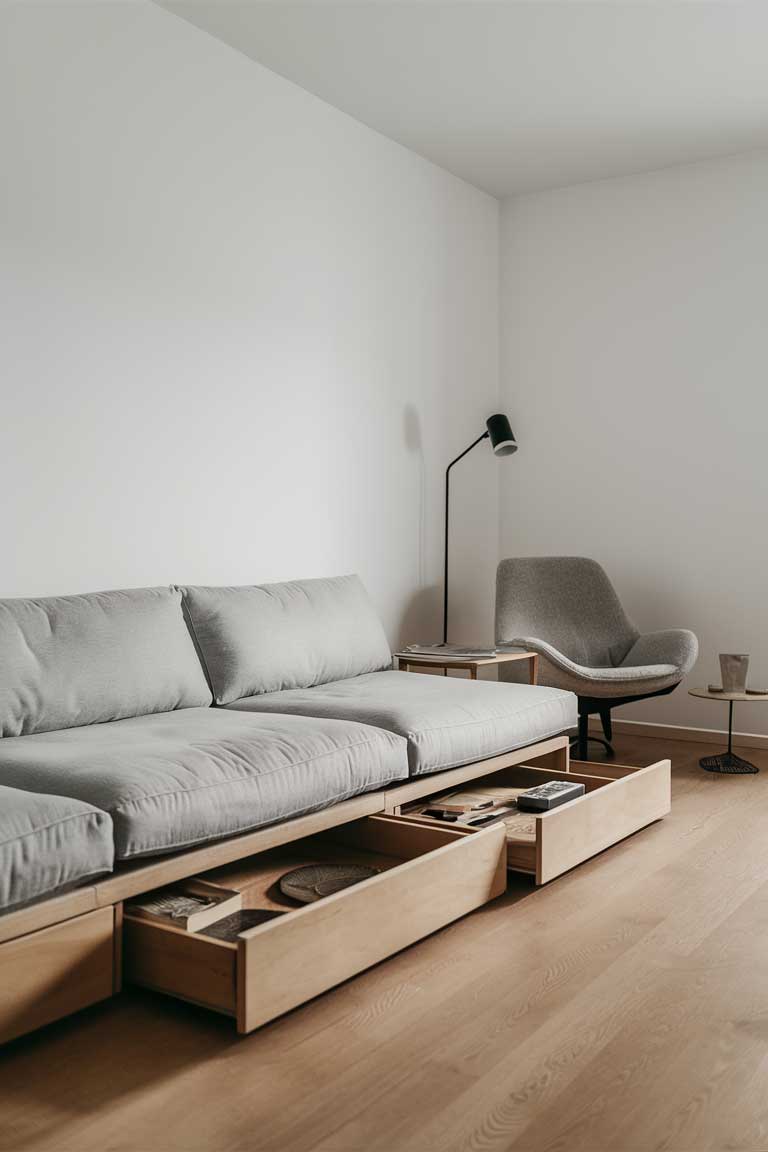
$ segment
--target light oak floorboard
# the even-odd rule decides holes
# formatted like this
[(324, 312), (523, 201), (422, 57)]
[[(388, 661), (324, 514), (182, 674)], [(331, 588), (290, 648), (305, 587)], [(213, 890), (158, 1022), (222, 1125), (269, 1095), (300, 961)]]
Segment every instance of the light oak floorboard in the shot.
[(696, 761), (712, 747), (620, 735), (618, 760), (644, 765), (669, 754), (673, 763), (673, 811), (667, 817), (541, 889), (513, 876), (507, 895), (248, 1037), (239, 1038), (230, 1019), (137, 989), (8, 1046), (0, 1052), (0, 1150), (79, 1152), (541, 1152), (766, 1152), (768, 1134), (768, 753), (749, 751), (763, 771), (758, 776), (722, 777), (703, 773)]

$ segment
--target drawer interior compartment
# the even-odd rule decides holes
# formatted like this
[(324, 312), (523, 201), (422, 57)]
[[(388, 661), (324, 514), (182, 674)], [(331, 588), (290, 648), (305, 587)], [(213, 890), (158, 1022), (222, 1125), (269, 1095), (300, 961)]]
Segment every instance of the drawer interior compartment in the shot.
[[(477, 833), (386, 815), (369, 817), (209, 872), (201, 878), (207, 883), (241, 895), (242, 911), (196, 932), (125, 915), (125, 974), (128, 979), (237, 1017), (238, 1030), (245, 1033), (328, 989), (501, 894), (506, 888), (503, 829), (498, 826)], [(305, 905), (283, 895), (278, 884), (284, 874), (300, 866), (331, 861), (364, 865), (377, 870), (371, 878)]]
[(491, 798), (514, 805), (519, 793), (550, 780), (563, 780), (584, 784), (584, 794), (556, 808), (540, 813), (517, 811), (504, 817), (507, 863), (510, 870), (533, 876), (537, 884), (545, 883), (669, 812), (671, 788), (670, 761), (663, 760), (641, 769), (624, 765), (571, 762), (571, 771), (563, 772), (533, 764), (507, 767), (472, 781), (460, 788), (434, 794), (403, 806), (402, 814), (414, 816), (433, 805)]

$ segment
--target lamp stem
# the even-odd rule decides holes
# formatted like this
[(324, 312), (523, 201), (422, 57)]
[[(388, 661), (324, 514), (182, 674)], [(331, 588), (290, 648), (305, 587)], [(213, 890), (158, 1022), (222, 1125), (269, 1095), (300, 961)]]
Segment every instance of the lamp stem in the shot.
[(449, 573), (449, 513), (450, 471), (452, 467), (484, 439), (490, 435), (487, 430), (475, 440), (447, 466), (445, 476), (445, 523), (444, 546), (444, 594), (443, 617), (443, 644), (447, 644), (448, 624), (448, 595)]

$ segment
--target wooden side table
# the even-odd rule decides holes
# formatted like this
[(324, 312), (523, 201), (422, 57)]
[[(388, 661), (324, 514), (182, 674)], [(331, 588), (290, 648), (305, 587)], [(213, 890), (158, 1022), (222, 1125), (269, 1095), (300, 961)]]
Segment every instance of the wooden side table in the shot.
[(733, 709), (736, 702), (768, 702), (768, 694), (760, 694), (741, 692), (732, 693), (724, 692), (712, 692), (707, 687), (689, 689), (689, 695), (700, 698), (729, 703), (728, 726), (728, 746), (726, 752), (701, 758), (699, 762), (701, 767), (708, 771), (729, 774), (751, 774), (759, 772), (759, 767), (733, 753), (732, 748)]
[(426, 668), (443, 668), (443, 675), (447, 676), (449, 668), (469, 669), (470, 679), (477, 680), (477, 668), (522, 660), (529, 660), (529, 683), (534, 686), (537, 682), (538, 666), (538, 653), (529, 651), (499, 653), (494, 656), (463, 660), (451, 659), (441, 660), (440, 656), (432, 657), (403, 653), (396, 653), (399, 671), (409, 671), (411, 667)]

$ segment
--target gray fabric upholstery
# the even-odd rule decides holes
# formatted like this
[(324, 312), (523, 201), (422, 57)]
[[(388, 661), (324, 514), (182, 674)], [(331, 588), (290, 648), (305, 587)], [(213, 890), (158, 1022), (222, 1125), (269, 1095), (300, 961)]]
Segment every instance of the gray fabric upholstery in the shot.
[[(497, 568), (496, 641), (499, 645), (519, 645), (539, 653), (539, 683), (568, 690), (582, 696), (613, 698), (654, 693), (677, 684), (694, 664), (699, 651), (695, 634), (685, 629), (673, 629), (641, 635), (628, 619), (604, 570), (593, 560), (575, 557), (504, 559)], [(512, 663), (499, 666), (500, 678), (506, 681), (520, 681), (521, 669)]]
[(392, 734), (360, 725), (292, 716), (251, 715), (201, 707), (80, 728), (0, 740), (0, 784), (72, 797), (92, 804), (113, 817), (116, 857), (123, 860), (182, 848), (231, 835), (328, 806), (345, 799), (407, 777), (406, 743)]
[[(515, 642), (540, 654), (538, 681), (574, 692), (578, 695), (613, 697), (627, 696), (654, 692), (678, 682), (680, 678), (677, 668), (670, 664), (651, 665), (639, 667), (621, 665), (615, 668), (590, 668), (577, 664), (565, 657), (552, 646), (535, 637), (525, 637)], [(511, 680), (514, 674), (503, 664), (500, 668), (501, 678)]]
[(189, 587), (183, 589), (187, 613), (212, 685), (216, 702), (222, 704), (250, 695), (290, 688), (302, 688), (391, 667), (391, 652), (381, 624), (358, 576), (347, 576), (247, 587)]
[(0, 737), (10, 737), (97, 723), (138, 715), (211, 704), (211, 695), (182, 613), (180, 592), (167, 588), (147, 588), (38, 599), (0, 600)]
[(551, 689), (391, 671), (383, 671), (312, 688), (260, 695), (230, 703), (228, 709), (336, 718), (357, 721), (385, 729), (407, 738), (410, 775), (430, 773), (500, 754), (562, 732), (576, 721), (576, 700), (571, 694)]
[(588, 667), (611, 667), (619, 664), (640, 634), (627, 617), (603, 569), (594, 560), (577, 557), (544, 557), (502, 560), (497, 570), (496, 607), (496, 643), (512, 643), (521, 637), (535, 637), (548, 643), (575, 664)]
[(691, 669), (698, 656), (698, 641), (693, 632), (685, 629), (666, 629), (640, 635), (624, 658), (620, 667), (625, 671), (645, 665), (657, 665), (666, 661), (673, 666), (677, 673), (684, 675)]
[(0, 910), (7, 912), (45, 897), (50, 897), (91, 878), (111, 871), (113, 862), (112, 822), (109, 815), (79, 801), (55, 795), (39, 795), (31, 792), (0, 786)]

